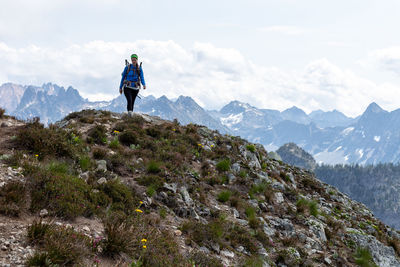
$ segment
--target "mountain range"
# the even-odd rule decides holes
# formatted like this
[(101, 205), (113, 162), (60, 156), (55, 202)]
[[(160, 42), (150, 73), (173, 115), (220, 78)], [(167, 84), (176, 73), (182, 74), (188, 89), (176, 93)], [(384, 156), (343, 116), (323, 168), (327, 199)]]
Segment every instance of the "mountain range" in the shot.
[[(176, 119), (182, 124), (195, 123), (217, 130), (222, 133), (243, 137), (252, 142), (263, 144), (267, 150), (275, 150), (286, 143), (293, 142), (312, 154), (318, 163), (333, 164), (376, 164), (380, 162), (387, 162), (396, 163), (400, 161), (400, 131), (400, 109), (390, 112), (384, 110), (375, 103), (371, 103), (363, 114), (355, 118), (351, 118), (336, 110), (326, 112), (321, 110), (314, 111), (308, 114), (295, 106), (291, 108), (281, 111), (270, 109), (260, 109), (249, 104), (237, 101), (233, 101), (224, 106), (219, 110), (205, 110), (190, 97), (182, 96), (173, 101), (164, 96), (157, 98), (153, 96), (147, 96), (136, 100), (135, 111), (171, 120)], [(49, 83), (39, 86), (23, 86), (10, 83), (0, 85), (0, 106), (5, 108), (7, 113), (23, 119), (39, 117), (43, 123), (49, 124), (59, 120), (70, 112), (85, 109), (99, 109), (120, 112), (125, 111), (126, 101), (123, 94), (110, 101), (92, 102), (82, 98), (77, 90), (71, 87), (65, 88)]]

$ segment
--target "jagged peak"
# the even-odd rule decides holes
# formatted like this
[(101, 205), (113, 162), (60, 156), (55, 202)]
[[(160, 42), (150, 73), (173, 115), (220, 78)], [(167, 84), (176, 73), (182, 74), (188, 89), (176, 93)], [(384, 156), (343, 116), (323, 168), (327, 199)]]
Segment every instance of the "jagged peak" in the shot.
[(307, 114), (301, 109), (296, 106), (292, 106), (292, 107), (287, 109), (282, 112), (284, 115), (284, 113), (295, 114), (300, 114), (308, 116), (307, 115)]
[(370, 103), (364, 113), (383, 113), (381, 112), (387, 113), (387, 111), (381, 108), (376, 102), (371, 102), (373, 103)]

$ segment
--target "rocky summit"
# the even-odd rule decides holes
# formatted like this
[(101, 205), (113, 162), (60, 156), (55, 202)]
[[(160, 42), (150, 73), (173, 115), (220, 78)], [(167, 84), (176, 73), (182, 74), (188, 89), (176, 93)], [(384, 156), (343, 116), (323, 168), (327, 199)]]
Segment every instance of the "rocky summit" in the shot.
[(352, 200), (335, 188), (317, 180), (312, 172), (273, 159), (261, 145), (250, 143), (238, 137), (220, 134), (203, 126), (191, 124), (183, 126), (176, 122), (136, 113), (133, 117), (104, 111), (86, 110), (73, 113), (55, 124), (45, 128), (37, 119), (23, 122), (0, 113), (0, 266), (264, 266), (400, 266), (400, 236), (398, 232), (379, 221), (364, 205)]

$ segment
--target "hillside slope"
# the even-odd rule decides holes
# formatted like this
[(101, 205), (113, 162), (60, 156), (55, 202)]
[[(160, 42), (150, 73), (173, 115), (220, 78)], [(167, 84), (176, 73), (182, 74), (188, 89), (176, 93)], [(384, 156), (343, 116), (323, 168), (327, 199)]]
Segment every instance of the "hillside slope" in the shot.
[(6, 116), (0, 116), (0, 158), (3, 162), (0, 168), (0, 234), (0, 263), (5, 266), (49, 266), (53, 264), (73, 266), (304, 266), (372, 266), (400, 266), (400, 234), (377, 220), (365, 206), (352, 200), (332, 187), (317, 180), (313, 173), (270, 159), (262, 146), (249, 143), (241, 138), (220, 134), (205, 127), (191, 124), (184, 126), (147, 115), (137, 114), (132, 118), (104, 111), (87, 110), (71, 114), (55, 125), (45, 128), (37, 121), (20, 122)]

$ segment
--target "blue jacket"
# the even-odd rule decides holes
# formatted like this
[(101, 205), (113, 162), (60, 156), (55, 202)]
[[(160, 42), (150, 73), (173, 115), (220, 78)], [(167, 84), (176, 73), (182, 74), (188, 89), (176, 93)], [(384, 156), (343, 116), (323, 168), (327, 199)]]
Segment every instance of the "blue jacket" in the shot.
[[(122, 89), (123, 83), (126, 77), (126, 81), (137, 82), (139, 77), (138, 77), (137, 73), (136, 68), (132, 66), (132, 64), (130, 64), (131, 66), (129, 72), (130, 73), (127, 73), (128, 67), (129, 65), (125, 67), (123, 72), (120, 84), (120, 89)], [(140, 65), (140, 80), (141, 84), (145, 86), (145, 81), (144, 79), (142, 67)]]

